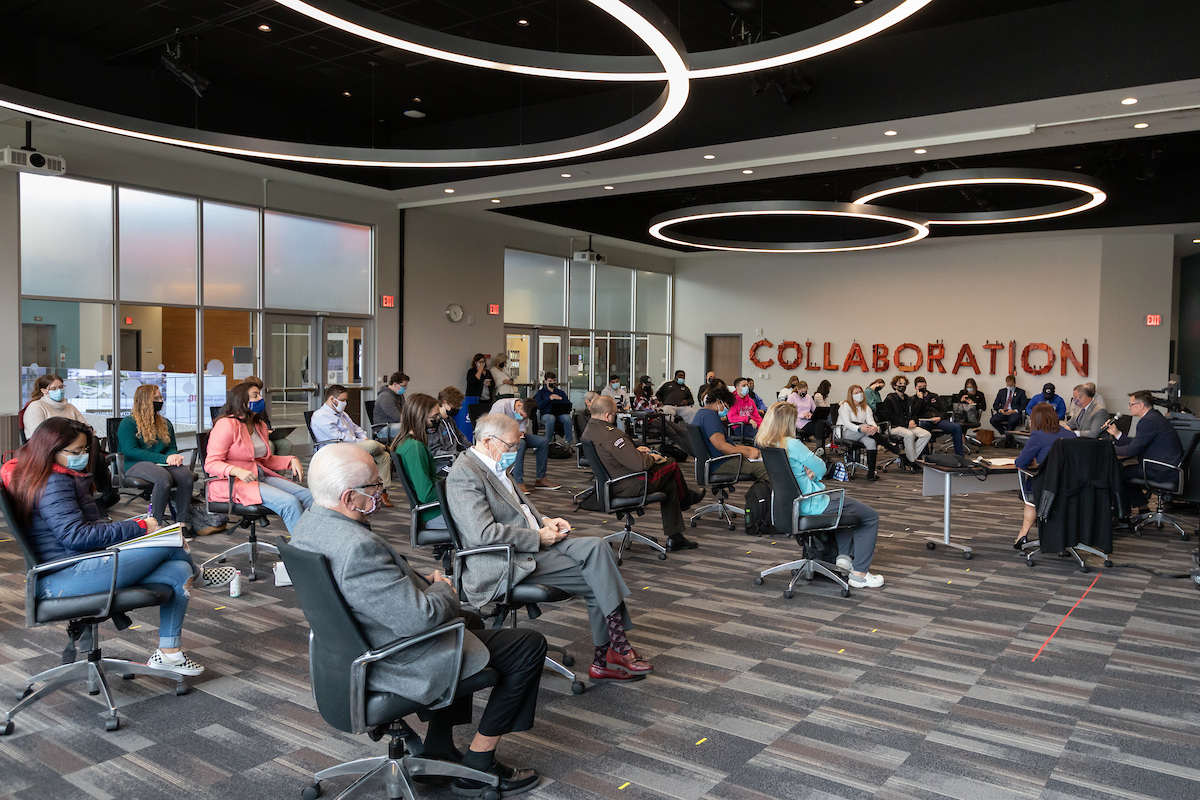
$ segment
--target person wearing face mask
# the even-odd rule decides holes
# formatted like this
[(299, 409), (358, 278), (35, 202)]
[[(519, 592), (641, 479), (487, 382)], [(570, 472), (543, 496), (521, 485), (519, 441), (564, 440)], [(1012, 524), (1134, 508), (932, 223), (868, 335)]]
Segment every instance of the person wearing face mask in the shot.
[[(436, 484), (439, 478), (429, 447), (429, 431), (442, 418), (437, 399), (422, 393), (413, 393), (405, 401), (403, 429), (394, 443), (394, 449), (407, 476), (415, 496), (409, 499), (415, 505), (438, 502)], [(420, 511), (425, 528), (442, 530), (447, 528), (440, 507)]]
[(690, 446), (686, 429), (673, 421), (673, 414), (668, 414), (665, 408), (655, 396), (652, 379), (647, 375), (643, 375), (636, 388), (632, 400), (634, 412), (643, 412), (649, 414), (663, 414), (664, 418), (655, 420), (651, 423), (647, 423), (651, 428), (661, 424), (669, 441), (683, 450), (685, 454), (690, 455)]
[(1075, 413), (1065, 425), (1069, 430), (1076, 432), (1078, 436), (1085, 438), (1099, 438), (1108, 419), (1107, 409), (1097, 401), (1094, 391), (1088, 384), (1080, 384), (1073, 389), (1072, 396), (1072, 403), (1075, 409)]
[(402, 427), (404, 395), (410, 379), (404, 372), (394, 372), (389, 378), (386, 386), (382, 387), (377, 394), (371, 422), (378, 425), (388, 425), (377, 435), (389, 442), (401, 433)]
[[(244, 505), (265, 505), (281, 517), (289, 532), (294, 531), (302, 513), (312, 502), (311, 494), (297, 482), (303, 480), (303, 468), (296, 456), (272, 456), (267, 443), (269, 434), (266, 425), (258, 416), (266, 409), (259, 388), (248, 384), (239, 384), (231, 389), (209, 436), (204, 471), (207, 475), (222, 478), (235, 477), (233, 502)], [(228, 480), (209, 480), (206, 485), (209, 499), (218, 502), (230, 501)], [(277, 473), (290, 469), (297, 483), (286, 479)]]
[(818, 407), (828, 407), (828, 398), (831, 391), (831, 383), (827, 380), (822, 380), (819, 384), (813, 395), (813, 399)]
[(333, 384), (326, 389), (324, 404), (312, 414), (310, 425), (316, 451), (328, 443), (341, 442), (354, 444), (371, 455), (378, 467), (384, 484), (383, 503), (384, 507), (393, 507), (386, 492), (390, 486), (392, 465), (389, 447), (371, 438), (369, 433), (355, 423), (346, 412), (349, 394), (348, 390), (341, 385)]
[(792, 375), (785, 386), (777, 393), (778, 401), (787, 402), (790, 396), (798, 387), (801, 381), (798, 375)]
[(801, 439), (811, 436), (820, 444), (824, 442), (826, 430), (825, 420), (817, 420), (813, 418), (817, 405), (814, 399), (809, 396), (807, 381), (799, 380), (791, 394), (787, 397), (787, 401), (797, 408), (797, 436)]
[(1008, 374), (1005, 379), (1005, 387), (998, 392), (992, 406), (993, 414), (989, 421), (991, 425), (1006, 442), (1010, 442), (1012, 438), (1006, 435), (1020, 426), (1024, 418), (1023, 409), (1027, 408), (1028, 402), (1025, 391), (1017, 386), (1015, 374)]
[(472, 359), (471, 366), (467, 371), (464, 395), (464, 402), (455, 421), (460, 429), (469, 438), (473, 438), (473, 431), (469, 414), (471, 406), (483, 403), (485, 407), (490, 405), (491, 398), (490, 394), (494, 383), (487, 366), (488, 357), (481, 353), (476, 353)]
[[(92, 478), (87, 474), (100, 453), (95, 438), (87, 425), (67, 418), (52, 418), (43, 423), (24, 446), (0, 470), (0, 479), (8, 491), (18, 518), (24, 523), (38, 564), (42, 564), (98, 551), (157, 530), (158, 522), (152, 518), (114, 522), (100, 522), (100, 513), (91, 496)], [(152, 547), (126, 550), (112, 557), (84, 559), (55, 571), (41, 574), (29, 589), (43, 599), (107, 593), (114, 577), (117, 589), (143, 584), (157, 584), (171, 588), (170, 598), (159, 609), (158, 647), (147, 662), (150, 666), (188, 676), (200, 675), (205, 668), (187, 657), (181, 649), (181, 630), (192, 588), (220, 586), (232, 581), (237, 571), (230, 567), (200, 570), (183, 547)]]
[(618, 410), (623, 412), (629, 410), (630, 406), (630, 401), (628, 393), (621, 385), (621, 380), (619, 375), (614, 374), (609, 376), (608, 384), (601, 390), (601, 395), (612, 398), (616, 403)]
[(752, 439), (762, 420), (762, 416), (754, 401), (750, 396), (751, 392), (748, 379), (740, 376), (735, 382), (735, 389), (734, 402), (728, 412), (726, 419), (730, 426), (730, 433), (734, 438)]
[[(495, 756), (503, 735), (532, 728), (547, 644), (543, 634), (531, 629), (485, 628), (478, 616), (463, 610), (453, 582), (438, 570), (422, 577), (370, 525), (370, 516), (377, 508), (383, 485), (373, 461), (362, 451), (347, 444), (334, 444), (319, 451), (312, 459), (309, 479), (314, 503), (299, 522), (290, 545), (324, 556), (339, 590), (371, 648), (378, 649), (398, 640), (415, 637), (462, 618), (466, 624), (460, 663), (456, 663), (457, 652), (453, 638), (438, 638), (374, 664), (367, 674), (367, 690), (397, 695), (420, 703), (432, 703), (445, 692), (456, 671), (463, 680), (490, 666), (500, 677), (491, 690), (476, 733), (465, 754), (455, 746), (453, 727), (471, 722), (473, 701), (470, 692), (457, 697), (450, 706), (430, 712), (422, 757), (458, 763), (499, 776), (498, 791), (505, 797), (528, 791), (540, 782), (536, 771), (505, 766)], [(479, 796), (483, 786), (459, 777), (451, 788), (456, 795)]]
[(882, 419), (890, 424), (889, 435), (900, 439), (905, 452), (901, 457), (902, 465), (914, 471), (920, 471), (920, 467), (916, 462), (927, 447), (932, 435), (919, 425), (919, 413), (924, 407), (924, 403), (918, 398), (908, 395), (908, 378), (902, 374), (894, 377), (891, 382), (893, 390), (879, 406)]
[(570, 415), (570, 402), (566, 391), (559, 387), (556, 372), (549, 371), (544, 374), (543, 387), (533, 396), (538, 412), (539, 424), (544, 425), (547, 441), (553, 441), (555, 433), (555, 422), (561, 423), (565, 440), (569, 445), (573, 439), (573, 425)]
[(508, 361), (505, 355), (501, 354), (489, 372), (492, 379), (494, 388), (493, 397), (497, 399), (516, 396), (515, 379), (507, 368)]
[[(292, 442), (285, 435), (277, 438), (271, 438), (268, 444), (272, 454), (286, 456), (292, 454)], [(261, 378), (251, 375), (241, 382), (255, 386), (265, 398), (265, 385)], [(266, 424), (269, 431), (274, 435), (275, 429), (268, 415), (264, 409), (259, 415), (260, 419)]]
[[(740, 454), (742, 459), (726, 459), (713, 471), (713, 475), (723, 477), (736, 476), (740, 479), (769, 481), (769, 477), (757, 448), (747, 445), (734, 445), (727, 440), (725, 422), (729, 409), (735, 403), (734, 398), (727, 388), (717, 386), (707, 393), (705, 406), (696, 413), (693, 424), (699, 428), (703, 436), (709, 459), (722, 456)], [(704, 454), (696, 453), (697, 458), (704, 458)]]
[(666, 414), (681, 415), (680, 408), (694, 408), (695, 402), (691, 389), (686, 385), (686, 374), (684, 370), (676, 370), (672, 380), (664, 382), (655, 393), (655, 397), (662, 403)]
[(81, 412), (65, 398), (65, 388), (63, 380), (57, 376), (48, 374), (39, 377), (35, 383), (31, 398), (22, 413), (20, 423), (27, 439), (31, 437), (36, 428), (48, 418), (63, 417), (86, 424), (86, 420)]
[(558, 490), (561, 486), (546, 479), (549, 440), (530, 431), (537, 407), (533, 399), (505, 398), (494, 404), (490, 413), (505, 415), (516, 421), (519, 429), (520, 439), (517, 449), (510, 455), (506, 457), (512, 467), (512, 477), (522, 494), (529, 494), (524, 481), (524, 459), (527, 449), (531, 447), (535, 450), (536, 476), (535, 488)]
[(437, 402), (439, 416), (426, 431), (428, 449), (435, 462), (441, 461), (440, 472), (448, 472), (453, 459), (470, 447), (470, 443), (455, 424), (455, 416), (463, 401), (463, 394), (456, 387), (448, 386), (438, 393)]
[(873, 413), (877, 413), (878, 405), (883, 402), (881, 393), (886, 385), (885, 381), (881, 378), (875, 378), (868, 386), (865, 392), (866, 403)]
[(960, 456), (964, 455), (963, 435), (962, 426), (958, 423), (944, 418), (941, 411), (942, 407), (939, 396), (928, 388), (926, 380), (922, 377), (918, 377), (914, 382), (916, 390), (916, 399), (920, 404), (917, 410), (919, 424), (926, 429), (936, 429), (951, 434), (955, 454)]
[(877, 447), (881, 445), (899, 455), (900, 449), (882, 433), (874, 418), (873, 413), (866, 401), (866, 394), (860, 385), (850, 385), (846, 401), (839, 406), (837, 425), (842, 429), (840, 435), (842, 439), (862, 442), (865, 447), (868, 471), (868, 480), (875, 481), (879, 479), (876, 473)]
[(518, 425), (512, 417), (493, 413), (480, 418), (474, 447), (457, 460), (446, 481), (447, 509), (460, 531), (465, 549), (505, 543), (514, 547), (510, 557), (502, 553), (479, 553), (462, 561), (461, 586), (467, 602), (478, 608), (494, 600), (509, 575), (514, 584), (524, 581), (558, 588), (584, 599), (596, 652), (588, 676), (593, 683), (639, 680), (654, 672), (654, 666), (639, 657), (626, 636), (633, 623), (623, 600), (631, 593), (621, 576), (611, 547), (598, 536), (569, 536), (571, 526), (565, 519), (545, 517), (513, 484), (506, 473), (520, 444)]
[(749, 387), (749, 396), (759, 410), (760, 414), (764, 414), (767, 410), (767, 406), (762, 398), (756, 394), (754, 378), (747, 378)]
[(126, 476), (150, 481), (153, 485), (151, 500), (154, 518), (161, 524), (169, 507), (171, 492), (174, 488), (176, 517), (184, 526), (186, 535), (208, 535), (219, 530), (215, 527), (202, 526), (199, 530), (194, 529), (191, 508), (194, 473), (184, 465), (184, 459), (178, 450), (173, 423), (160, 413), (163, 407), (163, 397), (159, 386), (146, 383), (135, 390), (131, 415), (123, 419), (118, 428), (117, 440), (118, 451), (124, 455)]
[(1042, 393), (1032, 398), (1027, 405), (1025, 412), (1026, 416), (1031, 415), (1033, 408), (1038, 404), (1044, 402), (1049, 403), (1054, 409), (1057, 414), (1060, 421), (1066, 419), (1066, 405), (1062, 397), (1058, 396), (1055, 391), (1055, 384), (1047, 382), (1043, 388)]

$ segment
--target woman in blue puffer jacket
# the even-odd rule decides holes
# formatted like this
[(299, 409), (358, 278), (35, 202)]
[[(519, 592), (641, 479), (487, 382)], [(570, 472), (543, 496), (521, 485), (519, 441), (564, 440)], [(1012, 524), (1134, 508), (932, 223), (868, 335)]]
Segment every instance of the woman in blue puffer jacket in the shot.
[[(88, 425), (66, 418), (51, 418), (42, 423), (23, 447), (0, 470), (0, 480), (11, 495), (17, 515), (24, 524), (39, 564), (103, 549), (158, 529), (154, 518), (103, 523), (91, 495), (93, 463), (99, 450)], [(147, 663), (152, 666), (186, 675), (200, 675), (204, 668), (187, 657), (181, 649), (181, 630), (190, 590), (197, 577), (201, 586), (228, 583), (236, 572), (230, 567), (199, 571), (183, 547), (151, 547), (121, 552), (118, 561), (116, 587), (121, 588), (142, 584), (162, 584), (174, 589), (172, 599), (160, 606), (159, 647)], [(40, 598), (82, 595), (107, 591), (112, 579), (112, 564), (108, 558), (93, 558), (39, 576), (36, 590)]]

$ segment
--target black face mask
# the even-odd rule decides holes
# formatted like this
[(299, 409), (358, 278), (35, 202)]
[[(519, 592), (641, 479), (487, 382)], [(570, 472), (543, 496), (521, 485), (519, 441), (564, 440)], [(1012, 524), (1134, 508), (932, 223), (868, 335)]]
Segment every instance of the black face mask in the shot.
[(160, 400), (154, 400), (153, 403), (153, 409), (155, 413), (160, 413), (164, 406), (164, 401)]
[(907, 390), (907, 384), (900, 384), (895, 387), (896, 391), (901, 394), (905, 394)]
[(797, 392), (798, 396), (802, 398), (807, 396), (807, 390), (802, 390), (804, 391), (799, 391)]

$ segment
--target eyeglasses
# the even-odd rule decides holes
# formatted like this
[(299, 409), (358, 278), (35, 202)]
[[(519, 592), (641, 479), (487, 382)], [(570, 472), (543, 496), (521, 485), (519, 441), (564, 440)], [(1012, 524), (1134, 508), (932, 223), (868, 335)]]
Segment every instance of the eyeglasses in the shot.
[(516, 450), (519, 446), (520, 442), (510, 443), (496, 436), (490, 436), (489, 439), (498, 443), (504, 446), (504, 452), (510, 452)]
[(373, 494), (383, 489), (384, 485), (382, 481), (378, 482), (354, 487), (357, 490), (372, 490), (367, 494)]
[(89, 455), (89, 449), (85, 448), (82, 450), (75, 450), (64, 448), (60, 452), (70, 456)]

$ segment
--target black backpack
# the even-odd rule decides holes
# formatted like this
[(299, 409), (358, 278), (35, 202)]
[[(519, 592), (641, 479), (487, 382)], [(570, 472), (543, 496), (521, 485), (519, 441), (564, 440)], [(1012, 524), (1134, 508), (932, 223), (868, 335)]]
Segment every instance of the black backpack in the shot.
[(572, 458), (572, 454), (568, 446), (558, 442), (551, 442), (548, 446), (548, 451), (547, 456), (551, 459), (568, 459)]
[(746, 535), (764, 536), (762, 535), (777, 536), (781, 535), (771, 522), (772, 493), (771, 486), (767, 481), (760, 480), (755, 482), (746, 493), (744, 522)]

